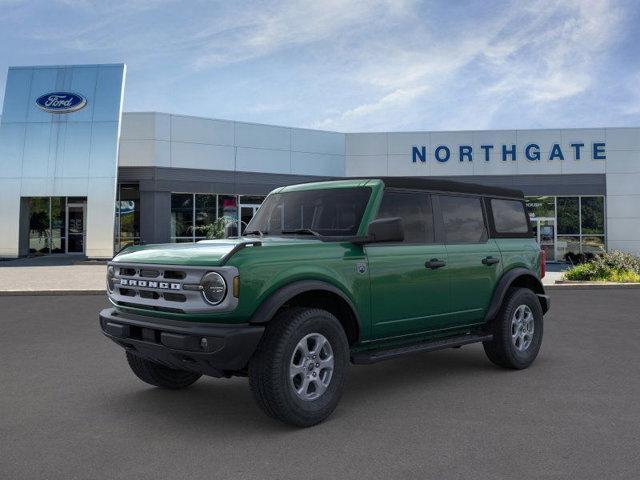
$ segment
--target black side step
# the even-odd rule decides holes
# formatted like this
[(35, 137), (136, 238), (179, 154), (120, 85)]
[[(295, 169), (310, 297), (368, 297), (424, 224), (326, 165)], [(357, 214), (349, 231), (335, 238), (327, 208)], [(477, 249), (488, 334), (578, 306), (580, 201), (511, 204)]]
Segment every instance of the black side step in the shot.
[(350, 357), (353, 364), (371, 364), (386, 360), (421, 352), (429, 352), (443, 349), (452, 348), (474, 343), (488, 341), (492, 340), (493, 335), (489, 334), (470, 334), (428, 341), (401, 347), (397, 347), (389, 349), (366, 351), (355, 353)]

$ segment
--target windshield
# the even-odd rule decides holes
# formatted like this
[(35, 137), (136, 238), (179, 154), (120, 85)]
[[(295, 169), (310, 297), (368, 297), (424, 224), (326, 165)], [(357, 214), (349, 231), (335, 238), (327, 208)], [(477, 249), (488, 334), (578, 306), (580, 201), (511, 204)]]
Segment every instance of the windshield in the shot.
[(352, 188), (341, 188), (286, 192), (269, 195), (245, 229), (245, 234), (270, 235), (287, 234), (302, 234), (328, 236), (355, 236), (371, 194), (371, 189), (366, 187), (356, 187)]

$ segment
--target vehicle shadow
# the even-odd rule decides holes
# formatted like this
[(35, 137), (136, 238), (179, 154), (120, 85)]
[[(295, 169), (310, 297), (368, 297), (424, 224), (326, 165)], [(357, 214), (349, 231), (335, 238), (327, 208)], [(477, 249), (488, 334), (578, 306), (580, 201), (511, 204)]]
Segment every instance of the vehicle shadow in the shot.
[[(174, 391), (150, 387), (142, 383), (132, 384), (126, 393), (114, 392), (106, 398), (104, 408), (134, 426), (145, 428), (161, 419), (163, 425), (170, 428), (173, 435), (191, 435), (200, 430), (217, 436), (229, 431), (286, 433), (299, 430), (268, 418), (255, 404), (246, 378), (214, 379), (204, 377), (186, 390)], [(426, 385), (436, 392), (443, 383), (450, 382), (453, 375), (456, 382), (472, 381), (481, 372), (485, 375), (505, 370), (496, 368), (485, 358), (481, 347), (476, 346), (410, 356), (367, 366), (350, 366), (346, 390), (341, 401), (338, 417), (358, 409), (364, 403), (375, 409), (376, 403), (387, 404), (386, 396), (394, 395), (394, 409), (402, 410), (402, 399), (406, 395), (397, 395), (398, 390), (409, 394), (412, 389), (424, 389)]]
[[(459, 381), (475, 377), (480, 371), (485, 372), (499, 371), (485, 356), (481, 346), (469, 346), (459, 349), (451, 349), (435, 352), (417, 354), (371, 365), (364, 365), (352, 366), (349, 373), (348, 388), (345, 395), (347, 401), (357, 402), (371, 394), (371, 390), (375, 389), (377, 395), (383, 395), (399, 388), (408, 389), (423, 386), (426, 382), (437, 388), (439, 382), (443, 382), (453, 376)], [(375, 387), (371, 382), (375, 380)]]

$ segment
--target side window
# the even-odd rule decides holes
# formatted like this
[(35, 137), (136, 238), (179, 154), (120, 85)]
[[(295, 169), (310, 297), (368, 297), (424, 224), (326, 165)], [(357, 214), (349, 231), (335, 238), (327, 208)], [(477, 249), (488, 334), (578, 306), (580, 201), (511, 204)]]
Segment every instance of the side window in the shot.
[(478, 243), (486, 241), (488, 237), (480, 198), (476, 197), (450, 196), (444, 195), (439, 197), (444, 226), (446, 243), (450, 244), (471, 243)]
[(491, 208), (496, 232), (501, 233), (528, 233), (529, 227), (525, 211), (525, 207), (523, 202), (513, 200), (491, 199)]
[(405, 238), (404, 243), (433, 243), (434, 239), (433, 214), (430, 195), (421, 193), (385, 191), (378, 213), (377, 218), (400, 217), (403, 221)]

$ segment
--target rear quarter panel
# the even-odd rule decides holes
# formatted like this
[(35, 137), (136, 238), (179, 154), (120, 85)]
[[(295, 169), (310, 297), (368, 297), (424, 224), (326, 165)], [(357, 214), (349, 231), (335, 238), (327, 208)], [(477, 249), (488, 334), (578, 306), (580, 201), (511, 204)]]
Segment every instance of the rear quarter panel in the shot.
[(505, 238), (499, 238), (495, 240), (502, 257), (503, 270), (503, 274), (514, 268), (521, 267), (529, 269), (539, 278), (540, 268), (540, 248), (534, 238), (515, 238), (511, 239)]

